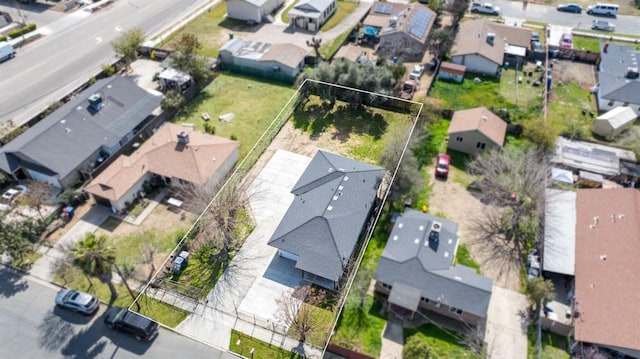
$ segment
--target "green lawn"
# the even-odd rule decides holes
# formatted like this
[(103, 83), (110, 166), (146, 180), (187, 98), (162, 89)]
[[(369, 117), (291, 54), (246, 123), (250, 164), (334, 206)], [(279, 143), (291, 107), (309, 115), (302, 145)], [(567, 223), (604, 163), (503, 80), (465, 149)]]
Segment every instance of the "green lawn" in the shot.
[[(101, 283), (97, 278), (92, 278), (93, 286), (90, 286), (86, 276), (78, 269), (74, 267), (69, 269), (65, 272), (64, 278), (58, 275), (54, 279), (55, 282), (70, 288), (77, 289), (92, 294), (107, 304), (110, 300), (110, 292), (108, 287), (105, 283)], [(140, 313), (144, 314), (169, 327), (174, 327), (187, 317), (188, 313), (180, 309), (154, 299), (143, 296), (138, 303), (141, 305)], [(114, 284), (119, 294), (112, 306), (128, 307), (133, 301), (127, 290), (123, 285)]]
[[(312, 312), (318, 323), (320, 323), (317, 328), (306, 337), (306, 342), (320, 348), (324, 347), (333, 323), (335, 313), (330, 310), (326, 309), (303, 302), (303, 306), (307, 307), (310, 312)], [(299, 336), (297, 332), (291, 326), (286, 336), (293, 338), (298, 338)]]
[(327, 31), (331, 29), (339, 24), (355, 10), (359, 5), (359, 1), (352, 1), (338, 0), (337, 3), (338, 7), (336, 11), (321, 27), (320, 31)]
[[(609, 41), (605, 39), (595, 38), (583, 36), (575, 35), (573, 36), (574, 46), (575, 49), (582, 49), (587, 50), (593, 52), (600, 52), (600, 43), (604, 41), (615, 44), (621, 45), (634, 46), (634, 44), (632, 43), (620, 41)], [(632, 37), (628, 35), (623, 35), (621, 34), (617, 36), (626, 37)], [(640, 49), (640, 45), (635, 45), (635, 49)], [(583, 30), (579, 30), (582, 32), (588, 32)], [(612, 36), (616, 36), (615, 34), (612, 34)], [(639, 36), (633, 38), (640, 38)]]
[(482, 274), (481, 273), (480, 265), (472, 258), (468, 248), (464, 244), (460, 244), (458, 247), (455, 260), (456, 264), (464, 265), (469, 267), (475, 269), (478, 274)]
[(592, 139), (593, 137), (590, 128), (593, 119), (588, 114), (583, 115), (582, 110), (592, 111), (596, 111), (595, 106), (591, 100), (591, 95), (589, 91), (582, 88), (579, 83), (575, 82), (560, 84), (556, 82), (552, 92), (552, 96), (553, 100), (549, 102), (547, 120), (555, 123), (562, 129), (562, 133), (572, 138)]
[(430, 359), (468, 358), (473, 359), (480, 359), (482, 356), (472, 351), (466, 347), (460, 344), (461, 338), (457, 332), (451, 331), (446, 331), (432, 324), (425, 324), (416, 329), (404, 328), (404, 342), (406, 343), (410, 337), (418, 335), (421, 340), (427, 343), (430, 348)]
[[(568, 359), (572, 356), (568, 353), (569, 343), (567, 338), (548, 331), (542, 331), (541, 344), (542, 348), (541, 352), (540, 359)], [(535, 326), (528, 326), (528, 358), (532, 359), (536, 358), (536, 350), (535, 348), (537, 332)]]
[[(229, 347), (230, 351), (241, 355), (246, 358), (252, 358), (261, 359), (265, 358), (274, 359), (302, 359), (302, 356), (274, 345), (265, 342), (235, 330), (232, 330)], [(252, 356), (251, 352), (252, 348), (254, 351)]]
[[(202, 118), (202, 113), (207, 113), (211, 116), (210, 124), (215, 127), (215, 134), (229, 139), (233, 134), (240, 143), (240, 158), (244, 157), (271, 123), (285, 104), (296, 91), (291, 87), (225, 72), (221, 74), (190, 103), (178, 113), (173, 122), (193, 124), (199, 130), (203, 131), (205, 122)], [(220, 122), (217, 117), (227, 113), (235, 113), (235, 118), (228, 122)]]
[(296, 5), (297, 5), (299, 1), (297, 0), (293, 2), (281, 13), (281, 21), (286, 24), (290, 23), (290, 19), (286, 16), (291, 9)]
[(23, 269), (27, 269), (31, 267), (31, 265), (41, 257), (42, 257), (42, 254), (34, 251), (31, 251), (24, 255), (24, 256), (21, 260), (17, 258), (12, 258), (11, 265), (18, 268)]

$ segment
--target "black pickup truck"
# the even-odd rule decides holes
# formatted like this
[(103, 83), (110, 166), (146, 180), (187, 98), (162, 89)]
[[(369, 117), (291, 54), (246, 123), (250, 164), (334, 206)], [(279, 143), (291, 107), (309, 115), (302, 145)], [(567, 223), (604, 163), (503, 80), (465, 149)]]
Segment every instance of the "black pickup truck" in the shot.
[(119, 330), (130, 333), (132, 335), (138, 340), (145, 341), (149, 341), (155, 338), (158, 333), (158, 323), (144, 316), (125, 308), (116, 307), (112, 307), (107, 313), (104, 319), (105, 324), (110, 328)]

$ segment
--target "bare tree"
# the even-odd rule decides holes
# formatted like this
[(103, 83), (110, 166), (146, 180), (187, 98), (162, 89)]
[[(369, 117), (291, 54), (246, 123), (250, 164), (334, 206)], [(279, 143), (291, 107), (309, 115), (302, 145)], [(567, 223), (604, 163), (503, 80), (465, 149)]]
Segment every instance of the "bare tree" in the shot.
[(155, 256), (157, 253), (157, 246), (153, 243), (145, 242), (140, 251), (140, 255), (141, 263), (150, 267), (150, 270), (146, 281), (150, 281), (156, 271), (155, 262), (154, 264)]
[(21, 196), (19, 198), (19, 204), (35, 209), (38, 213), (41, 220), (44, 220), (43, 207), (51, 203), (50, 199), (51, 195), (51, 190), (52, 186), (50, 183), (41, 181), (32, 181), (29, 186), (29, 190)]
[(317, 58), (321, 60), (321, 61), (325, 61), (325, 59), (321, 53), (320, 54), (320, 49), (322, 41), (322, 39), (320, 38), (312, 37), (312, 39), (311, 40), (307, 40), (307, 46), (312, 47), (314, 50)]
[(313, 310), (314, 306), (318, 306), (324, 303), (326, 298), (326, 292), (308, 284), (303, 286), (300, 286), (289, 292), (283, 293), (281, 297), (276, 300), (278, 305), (278, 310), (277, 314), (284, 325), (295, 331), (299, 336), (300, 342), (305, 342), (308, 336), (323, 327), (325, 320)]

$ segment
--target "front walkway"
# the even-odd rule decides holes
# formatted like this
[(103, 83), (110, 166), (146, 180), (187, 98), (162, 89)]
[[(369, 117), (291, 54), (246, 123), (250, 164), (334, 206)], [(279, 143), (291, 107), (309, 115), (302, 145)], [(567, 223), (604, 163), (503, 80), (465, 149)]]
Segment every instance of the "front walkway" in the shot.
[(403, 323), (393, 318), (389, 318), (384, 327), (382, 334), (382, 343), (380, 355), (379, 359), (402, 359), (403, 341)]

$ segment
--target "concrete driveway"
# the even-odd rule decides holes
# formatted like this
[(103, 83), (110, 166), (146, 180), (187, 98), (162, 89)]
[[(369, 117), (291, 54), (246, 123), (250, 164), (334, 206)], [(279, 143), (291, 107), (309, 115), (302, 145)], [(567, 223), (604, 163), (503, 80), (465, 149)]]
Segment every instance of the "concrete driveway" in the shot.
[(519, 359), (527, 359), (527, 308), (528, 304), (527, 299), (524, 295), (515, 291), (495, 286), (493, 286), (491, 301), (489, 306), (486, 333), (486, 341), (488, 345), (487, 352), (487, 358), (492, 359), (500, 359), (504, 358)]

